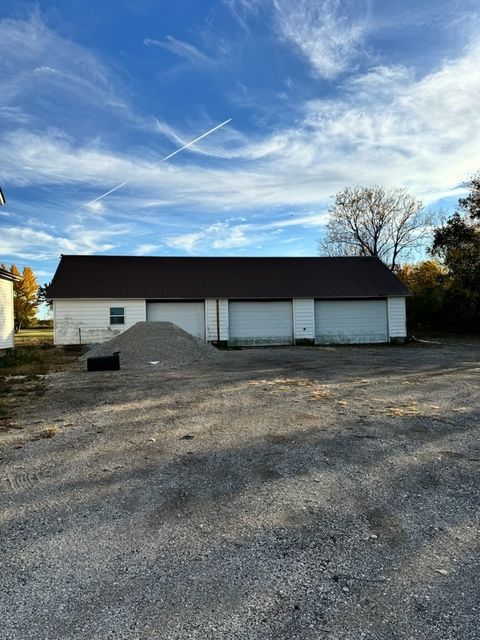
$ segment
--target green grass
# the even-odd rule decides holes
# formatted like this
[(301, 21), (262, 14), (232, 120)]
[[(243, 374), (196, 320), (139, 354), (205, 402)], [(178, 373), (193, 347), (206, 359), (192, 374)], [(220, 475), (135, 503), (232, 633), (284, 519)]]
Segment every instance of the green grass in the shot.
[(21, 329), (14, 337), (15, 346), (17, 347), (33, 345), (53, 345), (53, 329), (49, 327), (37, 327), (33, 328)]

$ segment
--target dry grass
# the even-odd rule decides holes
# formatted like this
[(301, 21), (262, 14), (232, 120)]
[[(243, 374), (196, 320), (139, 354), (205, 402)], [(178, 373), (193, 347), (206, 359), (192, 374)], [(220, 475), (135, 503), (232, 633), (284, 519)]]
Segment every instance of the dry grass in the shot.
[(277, 378), (270, 380), (254, 380), (247, 383), (252, 386), (260, 386), (264, 391), (277, 392), (291, 392), (298, 389), (304, 389), (308, 391), (311, 399), (317, 399), (331, 397), (331, 393), (325, 385), (320, 385), (317, 381), (304, 378)]
[(410, 416), (417, 416), (421, 413), (417, 403), (415, 402), (408, 402), (410, 403), (405, 403), (400, 406), (391, 407), (387, 407), (386, 412), (387, 410), (388, 415), (397, 417)]
[(37, 435), (34, 439), (48, 439), (53, 437), (59, 433), (60, 433), (60, 429), (58, 427), (54, 426), (49, 426), (44, 429), (40, 432)]
[(53, 370), (63, 370), (67, 364), (78, 358), (78, 352), (54, 347), (50, 345), (20, 346), (10, 353), (0, 358), (0, 378), (15, 376), (35, 376), (44, 375)]
[(20, 330), (14, 337), (15, 345), (16, 347), (29, 346), (35, 346), (44, 345), (53, 346), (53, 328), (42, 327), (40, 328), (29, 328)]

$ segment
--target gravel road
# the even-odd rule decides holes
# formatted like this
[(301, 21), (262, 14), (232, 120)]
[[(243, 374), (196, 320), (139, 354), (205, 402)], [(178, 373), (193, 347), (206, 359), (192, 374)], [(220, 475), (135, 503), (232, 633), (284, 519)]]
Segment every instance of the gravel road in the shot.
[(47, 392), (17, 413), (13, 430), (0, 433), (0, 637), (4, 640), (151, 640), (155, 639), (344, 640), (477, 640), (480, 611), (479, 512), (479, 467), (480, 341), (432, 346), (297, 348), (231, 351), (212, 361), (170, 371), (153, 370), (86, 373), (84, 363), (46, 378)]

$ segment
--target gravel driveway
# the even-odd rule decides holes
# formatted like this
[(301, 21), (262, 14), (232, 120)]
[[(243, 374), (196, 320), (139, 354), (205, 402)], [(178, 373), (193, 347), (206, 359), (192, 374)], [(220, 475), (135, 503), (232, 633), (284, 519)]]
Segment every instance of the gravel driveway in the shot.
[(0, 637), (4, 640), (142, 640), (153, 639), (346, 640), (477, 639), (480, 613), (479, 504), (480, 442), (479, 438), (480, 342), (473, 341), (439, 346), (300, 348), (230, 351), (214, 362), (170, 371), (152, 369), (88, 374), (82, 366), (47, 377), (47, 393), (22, 410), (16, 419), (17, 429), (0, 434)]

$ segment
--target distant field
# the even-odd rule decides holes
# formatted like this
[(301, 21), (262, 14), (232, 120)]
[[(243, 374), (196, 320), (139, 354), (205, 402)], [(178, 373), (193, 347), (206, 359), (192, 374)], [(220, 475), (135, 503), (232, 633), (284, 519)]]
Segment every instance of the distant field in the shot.
[(53, 328), (29, 328), (27, 329), (22, 329), (19, 333), (15, 334), (14, 341), (15, 339), (15, 347), (44, 344), (53, 345)]

